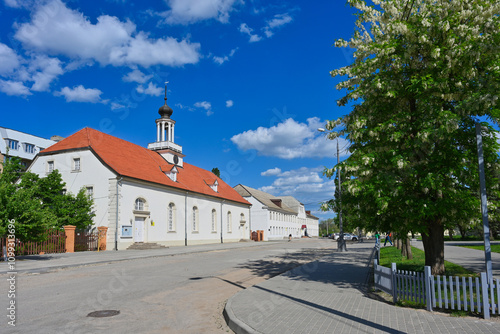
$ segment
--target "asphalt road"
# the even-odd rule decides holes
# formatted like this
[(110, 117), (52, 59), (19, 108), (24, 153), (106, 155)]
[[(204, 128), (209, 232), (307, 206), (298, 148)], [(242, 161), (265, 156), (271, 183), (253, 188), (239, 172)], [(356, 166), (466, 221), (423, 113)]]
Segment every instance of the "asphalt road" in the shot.
[[(326, 239), (309, 239), (247, 247), (162, 257), (153, 257), (70, 268), (38, 274), (18, 274), (16, 286), (17, 326), (13, 327), (8, 326), (5, 317), (0, 324), (0, 333), (127, 333), (133, 332), (154, 333), (221, 333), (232, 332), (225, 324), (222, 313), (226, 300), (240, 290), (279, 274), (299, 265), (327, 255), (336, 247), (336, 243)], [(6, 275), (0, 275), (0, 304), (4, 310), (8, 304), (7, 295), (8, 287)], [(115, 309), (120, 314), (110, 317), (88, 317), (89, 312)]]

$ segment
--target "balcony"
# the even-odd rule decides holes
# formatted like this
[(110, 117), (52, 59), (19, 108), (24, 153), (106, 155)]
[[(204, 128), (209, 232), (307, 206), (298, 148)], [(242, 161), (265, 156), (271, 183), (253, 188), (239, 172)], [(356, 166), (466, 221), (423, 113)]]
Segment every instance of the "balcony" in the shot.
[(182, 148), (181, 146), (169, 141), (163, 141), (161, 142), (157, 142), (148, 144), (148, 149), (153, 150), (157, 150), (170, 149), (177, 152), (182, 153)]

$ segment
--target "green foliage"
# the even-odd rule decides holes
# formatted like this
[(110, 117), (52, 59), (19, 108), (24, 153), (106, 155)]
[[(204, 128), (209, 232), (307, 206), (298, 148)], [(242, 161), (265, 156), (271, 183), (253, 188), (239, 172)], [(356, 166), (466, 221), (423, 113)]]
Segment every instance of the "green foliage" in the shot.
[(319, 235), (326, 235), (331, 233), (335, 233), (339, 232), (339, 230), (338, 223), (335, 222), (335, 218), (328, 218), (328, 219), (320, 221), (319, 224)]
[(220, 178), (220, 170), (216, 167), (212, 169), (212, 173), (216, 175), (216, 176)]
[(23, 172), (19, 159), (11, 158), (4, 165), (4, 171), (0, 176), (0, 235), (6, 235), (9, 221), (15, 220), (16, 238), (23, 241), (42, 241), (45, 237), (45, 231), (49, 228), (60, 228), (65, 225), (74, 225), (78, 228), (85, 228), (91, 225), (94, 214), (92, 210), (93, 201), (86, 196), (83, 188), (77, 195), (69, 194), (64, 194), (63, 190), (65, 185), (57, 170), (51, 173), (46, 178), (41, 178), (30, 172)]
[[(393, 231), (397, 235), (405, 235), (409, 232), (421, 233), (426, 250), (427, 262), (435, 275), (443, 270), (443, 231), (460, 223), (467, 225), (480, 217), (479, 185), (475, 126), (476, 120), (481, 119), (488, 194), (493, 198), (499, 197), (499, 145), (496, 139), (497, 131), (486, 120), (498, 124), (500, 102), (497, 95), (500, 90), (500, 3), (493, 1), (453, 0), (441, 2), (426, 0), (414, 2), (411, 8), (406, 0), (380, 0), (369, 6), (364, 0), (350, 0), (350, 4), (359, 10), (355, 34), (349, 41), (337, 40), (336, 46), (354, 48), (354, 61), (351, 65), (331, 71), (332, 76), (340, 76), (346, 79), (337, 85), (337, 89), (347, 89), (346, 95), (337, 102), (341, 106), (352, 105), (352, 112), (327, 124), (327, 130), (342, 129), (328, 138), (344, 135), (351, 143), (351, 156), (335, 168), (340, 167), (346, 178), (342, 191), (342, 208), (347, 228), (361, 227), (367, 230)], [(327, 169), (326, 174), (331, 176), (334, 169)]]

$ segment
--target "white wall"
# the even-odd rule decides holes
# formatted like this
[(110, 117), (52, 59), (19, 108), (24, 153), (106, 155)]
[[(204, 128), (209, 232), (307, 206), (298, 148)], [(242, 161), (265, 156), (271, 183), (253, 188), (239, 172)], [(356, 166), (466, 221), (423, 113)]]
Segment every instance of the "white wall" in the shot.
[[(186, 192), (177, 189), (135, 180), (123, 179), (119, 184), (119, 191), (118, 249), (125, 249), (134, 242), (132, 232), (132, 238), (122, 238), (122, 225), (135, 227), (135, 216), (144, 216), (134, 211), (135, 201), (138, 197), (145, 198), (149, 212), (145, 217), (144, 242), (154, 242), (165, 245), (172, 246), (185, 244), (186, 206)], [(31, 166), (29, 170), (41, 177), (47, 176), (47, 161), (54, 161), (54, 168), (60, 172), (65, 183), (67, 191), (75, 194), (83, 187), (92, 186), (94, 193), (95, 226), (108, 226), (107, 250), (114, 250), (115, 242), (116, 210), (116, 175), (107, 168), (88, 150), (78, 151), (37, 157)], [(236, 242), (242, 239), (249, 239), (250, 232), (249, 228), (250, 210), (247, 205), (226, 201), (222, 202), (222, 215), (221, 210), (221, 199), (189, 192), (187, 199), (187, 235), (188, 245), (196, 244), (221, 243), (221, 217), (222, 219), (222, 236), (223, 242)], [(176, 208), (175, 215), (175, 231), (167, 231), (167, 211), (169, 203), (174, 203)], [(193, 206), (197, 206), (199, 214), (198, 225), (198, 231), (193, 231), (192, 226), (193, 218)], [(216, 231), (211, 231), (212, 208), (217, 212)], [(73, 171), (73, 158), (80, 158), (81, 170), (77, 172)], [(232, 221), (229, 230), (227, 223), (227, 211), (231, 211)], [(240, 226), (240, 214), (244, 214), (245, 225)]]
[[(130, 225), (134, 231), (135, 225), (135, 217), (144, 215), (133, 210), (137, 198), (143, 198), (147, 204), (146, 210), (148, 213), (145, 217), (144, 242), (152, 242), (170, 246), (185, 245), (187, 227), (187, 245), (198, 244), (221, 243), (221, 229), (223, 242), (236, 242), (243, 238), (248, 240), (249, 236), (248, 224), (249, 214), (248, 206), (211, 197), (189, 192), (186, 200), (186, 192), (173, 188), (136, 181), (128, 181), (122, 181), (119, 226), (119, 236), (120, 248), (125, 248), (134, 242), (133, 238), (124, 238), (121, 233), (123, 225)], [(171, 202), (175, 205), (174, 224), (174, 231), (168, 231), (168, 207)], [(198, 208), (197, 231), (193, 230), (193, 206)], [(216, 211), (215, 231), (212, 231), (212, 210)], [(230, 210), (232, 220), (228, 229), (227, 214)], [(244, 226), (239, 225), (242, 213), (246, 222)]]
[[(29, 171), (37, 174), (41, 177), (45, 177), (48, 175), (47, 170), (47, 161), (54, 161), (54, 168), (58, 170), (66, 184), (66, 191), (76, 195), (80, 189), (90, 186), (93, 187), (94, 207), (95, 214), (94, 221), (94, 226), (108, 226), (109, 217), (108, 206), (108, 197), (109, 179), (116, 177), (114, 173), (100, 163), (93, 153), (88, 150), (80, 151), (56, 154), (54, 155), (38, 156), (30, 166)], [(81, 168), (79, 172), (73, 170), (73, 158), (80, 158), (80, 164)], [(110, 231), (108, 229), (108, 245), (111, 236), (114, 243), (114, 235), (110, 235)], [(115, 216), (115, 211), (110, 214)]]

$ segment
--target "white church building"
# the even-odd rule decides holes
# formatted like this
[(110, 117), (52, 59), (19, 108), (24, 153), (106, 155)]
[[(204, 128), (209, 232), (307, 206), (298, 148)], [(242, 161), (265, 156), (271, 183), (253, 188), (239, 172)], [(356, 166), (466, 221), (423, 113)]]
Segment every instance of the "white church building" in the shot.
[(263, 241), (274, 240), (280, 240), (288, 238), (291, 233), (293, 238), (298, 238), (307, 236), (312, 237), (319, 237), (319, 218), (310, 214), (310, 211), (306, 211), (304, 205), (292, 196), (277, 196), (240, 184), (233, 188), (244, 198), (252, 204), (251, 211), (252, 226), (251, 227), (253, 231), (260, 230), (264, 231)]
[(249, 221), (251, 204), (235, 190), (211, 172), (185, 162), (181, 146), (175, 143), (174, 138), (175, 121), (171, 119), (172, 110), (167, 104), (167, 98), (165, 92), (165, 103), (159, 110), (160, 117), (156, 121), (156, 141), (145, 148), (90, 128), (85, 128), (40, 152), (28, 169), (42, 177), (57, 169), (62, 176), (68, 192), (76, 193), (83, 187), (94, 200), (94, 227), (107, 226), (107, 249), (121, 250), (138, 243), (148, 243), (168, 246), (231, 242), (250, 239)]

